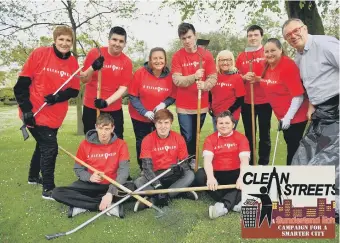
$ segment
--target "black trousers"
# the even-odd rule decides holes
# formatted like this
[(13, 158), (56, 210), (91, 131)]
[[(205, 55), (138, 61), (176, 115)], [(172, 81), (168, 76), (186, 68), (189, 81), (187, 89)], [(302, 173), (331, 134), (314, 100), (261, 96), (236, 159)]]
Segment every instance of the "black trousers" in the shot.
[[(110, 184), (100, 184), (82, 181), (80, 180), (74, 182), (74, 183), (67, 187), (58, 187), (53, 190), (52, 196), (55, 200), (68, 206), (76, 207), (81, 208), (87, 209), (91, 211), (98, 211), (103, 196), (106, 194)], [(121, 199), (121, 198), (113, 196), (113, 203)], [(123, 184), (131, 190), (134, 190), (134, 188), (131, 188), (131, 184)]]
[[(272, 109), (269, 103), (264, 104), (259, 104), (254, 106), (255, 112), (255, 135), (257, 129), (256, 125), (257, 123), (256, 119), (258, 116), (259, 132), (258, 164), (263, 165), (267, 165), (269, 162), (270, 153), (271, 149), (270, 132), (271, 123)], [(249, 142), (251, 154), (250, 160), (249, 164), (254, 165), (252, 152), (253, 152), (252, 124), (251, 119), (252, 118), (251, 105), (249, 104), (243, 104), (241, 111), (245, 134)]]
[(43, 188), (48, 190), (52, 190), (55, 186), (54, 179), (54, 175), (56, 159), (58, 152), (58, 148), (57, 137), (58, 129), (55, 129), (44, 126), (36, 126), (33, 128), (28, 128), (30, 132), (36, 141), (36, 146), (31, 160), (29, 172), (29, 177), (39, 177), (40, 171), (42, 176), (43, 182)]
[(149, 123), (136, 120), (132, 118), (131, 118), (135, 135), (136, 141), (136, 150), (137, 160), (141, 171), (142, 169), (142, 160), (140, 159), (141, 147), (142, 140), (143, 140), (145, 136), (146, 136), (154, 130), (155, 130), (155, 128), (154, 123)]
[[(208, 194), (217, 202), (222, 202), (228, 210), (229, 212), (236, 205), (241, 201), (241, 191), (235, 188), (231, 189), (226, 189), (213, 191), (207, 190)], [(235, 170), (227, 171), (214, 171), (214, 175), (218, 183), (218, 184), (222, 185), (235, 184), (238, 178), (240, 173), (239, 169)], [(207, 181), (207, 177), (204, 168), (201, 168), (196, 172), (195, 177), (195, 185), (200, 186), (206, 186)]]
[(292, 124), (291, 124), (289, 128), (287, 130), (283, 130), (284, 137), (287, 147), (287, 165), (291, 165), (293, 157), (299, 146), (301, 140), (303, 136), (305, 128), (307, 124), (307, 121), (306, 121), (298, 123)]
[[(88, 108), (90, 107), (83, 106), (83, 114), (82, 119), (84, 127), (84, 134), (85, 134), (90, 130), (95, 129), (96, 118), (96, 109)], [(108, 112), (109, 111), (100, 111), (100, 113), (107, 113), (111, 115), (114, 120), (114, 125), (115, 127), (114, 132), (117, 136), (119, 138), (123, 139), (124, 126), (123, 128), (124, 123), (123, 112), (121, 108), (120, 110)]]

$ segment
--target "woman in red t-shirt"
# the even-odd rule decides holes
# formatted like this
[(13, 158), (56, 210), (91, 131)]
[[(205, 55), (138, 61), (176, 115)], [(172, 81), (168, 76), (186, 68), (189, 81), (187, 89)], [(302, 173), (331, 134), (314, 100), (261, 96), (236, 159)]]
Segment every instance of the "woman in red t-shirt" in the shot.
[[(199, 169), (196, 173), (195, 178), (196, 184), (199, 186), (208, 186), (210, 190), (209, 194), (216, 202), (214, 205), (209, 207), (209, 217), (212, 219), (225, 215), (231, 210), (238, 211), (240, 210), (241, 193), (241, 185), (240, 166), (249, 166), (250, 154), (249, 143), (246, 137), (242, 134), (234, 130), (235, 124), (235, 120), (230, 111), (225, 111), (217, 115), (216, 120), (217, 131), (207, 137), (204, 142), (203, 148), (204, 168)], [(232, 184), (236, 184), (236, 188), (232, 189), (216, 191), (217, 184), (225, 185)]]
[(263, 89), (276, 116), (280, 121), (287, 147), (287, 165), (290, 165), (293, 157), (299, 145), (299, 143), (303, 135), (307, 122), (308, 100), (304, 96), (304, 89), (301, 81), (299, 69), (293, 60), (286, 56), (284, 54), (280, 41), (275, 38), (270, 38), (264, 46), (264, 53), (266, 60), (266, 66), (264, 70), (260, 84)]
[(223, 50), (217, 55), (216, 60), (216, 67), (218, 75), (217, 82), (215, 86), (211, 89), (212, 101), (210, 107), (210, 114), (212, 115), (213, 121), (214, 131), (216, 131), (216, 116), (220, 113), (224, 111), (228, 110), (232, 113), (235, 120), (235, 126), (234, 128), (235, 130), (239, 119), (242, 104), (244, 103), (245, 89), (243, 81), (241, 76), (235, 66), (235, 62), (234, 55), (228, 50)]
[(139, 68), (135, 73), (131, 84), (129, 88), (129, 112), (131, 117), (136, 139), (136, 144), (137, 158), (139, 166), (142, 172), (142, 162), (140, 158), (141, 149), (141, 145), (143, 138), (154, 130), (154, 125), (153, 121), (154, 117), (154, 113), (169, 106), (175, 102), (175, 91), (170, 72), (167, 66), (166, 51), (162, 48), (157, 47), (150, 50), (149, 61), (145, 63), (143, 67)]

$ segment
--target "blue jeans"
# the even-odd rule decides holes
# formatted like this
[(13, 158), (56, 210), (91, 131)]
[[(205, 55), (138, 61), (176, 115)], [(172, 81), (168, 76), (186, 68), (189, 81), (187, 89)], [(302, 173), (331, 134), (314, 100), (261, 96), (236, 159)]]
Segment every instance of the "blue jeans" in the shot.
[[(181, 134), (184, 138), (186, 142), (189, 156), (190, 155), (195, 155), (196, 153), (196, 140), (197, 120), (197, 114), (180, 114), (179, 112), (178, 117), (180, 128), (180, 132)], [(206, 115), (206, 113), (200, 115), (200, 129), (201, 129), (204, 123)]]
[[(213, 115), (212, 120), (214, 132), (218, 131), (217, 130), (216, 123), (216, 117), (214, 116)], [(235, 120), (235, 126), (233, 130), (237, 130), (236, 129), (238, 123), (238, 120)]]

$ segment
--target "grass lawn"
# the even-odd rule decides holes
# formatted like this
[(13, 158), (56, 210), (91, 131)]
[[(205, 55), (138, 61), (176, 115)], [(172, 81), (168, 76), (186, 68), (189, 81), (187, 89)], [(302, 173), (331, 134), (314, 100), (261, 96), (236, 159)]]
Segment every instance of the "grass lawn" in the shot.
[[(1, 163), (0, 178), (0, 243), (7, 243), (46, 242), (44, 235), (68, 231), (76, 227), (95, 215), (95, 212), (82, 214), (72, 219), (67, 219), (67, 207), (55, 202), (41, 199), (41, 187), (26, 184), (29, 163), (36, 143), (32, 137), (24, 143), (20, 130), (21, 123), (17, 116), (17, 110), (13, 107), (0, 107), (0, 159)], [(227, 216), (212, 221), (208, 217), (208, 206), (213, 202), (202, 192), (199, 201), (177, 200), (171, 203), (172, 214), (171, 218), (156, 219), (154, 210), (150, 209), (137, 213), (132, 212), (133, 203), (128, 203), (125, 208), (126, 216), (123, 220), (113, 217), (103, 216), (76, 233), (53, 240), (53, 242), (87, 242), (92, 243), (117, 242), (121, 243), (130, 242), (156, 243), (161, 242), (183, 242), (190, 243), (203, 242), (207, 243), (214, 242), (286, 242), (307, 242), (307, 240), (267, 239), (252, 240), (242, 239), (240, 233), (240, 215), (232, 212)], [(76, 136), (76, 114), (75, 107), (71, 107), (62, 127), (60, 128), (58, 138), (59, 144), (74, 155), (83, 136)], [(58, 156), (55, 175), (57, 187), (71, 184), (76, 178), (72, 170), (74, 162), (61, 151)], [(131, 174), (134, 179), (139, 173), (136, 160), (135, 139), (130, 118), (125, 105), (124, 110), (125, 120), (124, 137), (128, 144), (131, 157)], [(286, 147), (281, 133), (275, 164), (284, 164), (286, 159)], [(212, 125), (210, 116), (208, 114), (201, 135), (202, 144), (205, 137), (212, 132)], [(272, 124), (272, 144), (274, 147), (277, 123), (273, 115)], [(308, 240), (308, 242), (339, 242), (338, 238), (329, 240)], [(173, 128), (179, 131), (178, 121), (176, 117)], [(243, 126), (241, 121), (237, 130), (243, 132)]]

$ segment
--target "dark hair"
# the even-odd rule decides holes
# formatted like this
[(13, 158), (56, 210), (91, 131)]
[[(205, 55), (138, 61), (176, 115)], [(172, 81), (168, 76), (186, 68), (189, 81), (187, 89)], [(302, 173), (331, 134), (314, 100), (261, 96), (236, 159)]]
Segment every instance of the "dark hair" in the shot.
[[(269, 38), (266, 42), (265, 44), (270, 43), (272, 43), (276, 45), (276, 47), (282, 50), (282, 56), (286, 55), (285, 54), (285, 53), (283, 49), (282, 45), (279, 39), (275, 38)], [(267, 70), (269, 66), (270, 65), (266, 62), (265, 68), (264, 69), (261, 75), (261, 79), (262, 78), (264, 77)]]
[(106, 113), (101, 113), (98, 118), (97, 117), (96, 124), (97, 126), (102, 125), (107, 126), (105, 125), (110, 125), (114, 126), (114, 120), (110, 114)]
[(109, 33), (109, 40), (113, 34), (116, 34), (121, 35), (125, 37), (125, 43), (127, 40), (127, 34), (125, 29), (121, 27), (117, 26), (116, 26), (112, 28)]
[(156, 48), (152, 48), (150, 51), (149, 56), (149, 62), (148, 64), (150, 68), (152, 68), (150, 63), (153, 52), (159, 51), (163, 52), (163, 53), (165, 57), (165, 67), (167, 64), (167, 59), (166, 52), (163, 48), (159, 47), (154, 47)]
[(219, 118), (230, 117), (230, 118), (234, 125), (236, 122), (236, 121), (232, 114), (229, 110), (226, 111), (222, 112), (217, 115), (216, 118), (216, 124), (218, 119)]
[(154, 120), (155, 124), (158, 120), (163, 120), (170, 119), (172, 123), (174, 119), (174, 118), (172, 113), (167, 109), (162, 109), (160, 110), (155, 113)]
[(189, 23), (181, 23), (178, 27), (178, 36), (181, 37), (181, 36), (186, 34), (189, 30), (192, 30), (195, 35), (196, 33), (195, 29), (193, 25)]
[(263, 36), (263, 30), (260, 26), (256, 25), (251, 25), (253, 26), (248, 27), (247, 32), (248, 35), (248, 32), (258, 30), (260, 31), (261, 36)]

